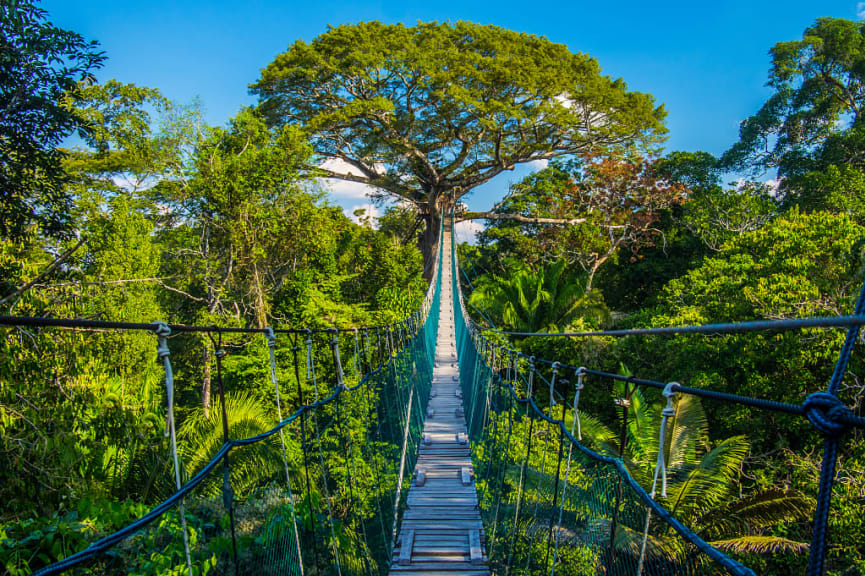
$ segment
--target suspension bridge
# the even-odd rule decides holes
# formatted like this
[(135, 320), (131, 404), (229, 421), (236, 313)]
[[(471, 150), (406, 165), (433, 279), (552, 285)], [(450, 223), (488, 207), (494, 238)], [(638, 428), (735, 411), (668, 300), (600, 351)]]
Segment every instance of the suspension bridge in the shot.
[[(752, 569), (712, 546), (655, 500), (667, 484), (667, 409), (664, 413), (651, 486), (638, 484), (621, 459), (593, 451), (581, 442), (580, 393), (586, 386), (624, 380), (627, 395), (640, 388), (661, 390), (670, 409), (675, 396), (685, 395), (807, 418), (824, 437), (823, 467), (810, 547), (809, 576), (823, 575), (829, 542), (827, 527), (838, 448), (848, 428), (865, 428), (865, 421), (842, 403), (837, 394), (861, 326), (865, 321), (865, 296), (859, 296), (853, 315), (768, 322), (561, 334), (568, 337), (686, 333), (717, 334), (824, 327), (846, 328), (846, 338), (828, 386), (798, 405), (616, 374), (525, 355), (508, 347), (470, 320), (461, 291), (452, 224), (444, 224), (436, 269), (422, 306), (400, 323), (347, 330), (250, 329), (0, 316), (0, 324), (20, 328), (153, 332), (165, 378), (166, 433), (170, 440), (173, 494), (135, 521), (34, 574), (231, 574), (352, 575), (419, 574), (445, 576), (532, 574), (717, 574), (754, 575)], [(216, 378), (222, 426), (222, 444), (204, 463), (186, 465), (174, 422), (175, 386), (170, 353), (177, 339), (198, 332), (210, 334), (218, 345)], [(247, 437), (232, 438), (230, 406), (225, 399), (223, 337), (263, 338), (277, 416), (272, 428)], [(297, 385), (296, 405), (288, 406), (285, 378), (288, 373)], [(628, 395), (621, 404), (627, 421)], [(6, 338), (24, 337), (10, 329)]]

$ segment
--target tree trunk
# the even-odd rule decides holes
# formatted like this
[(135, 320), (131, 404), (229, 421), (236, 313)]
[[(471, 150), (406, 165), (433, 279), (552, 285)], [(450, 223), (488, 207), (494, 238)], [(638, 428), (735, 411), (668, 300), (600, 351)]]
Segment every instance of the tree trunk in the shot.
[(421, 250), (423, 255), (424, 265), (423, 277), (428, 280), (431, 280), (437, 256), (438, 256), (439, 230), (441, 222), (440, 214), (435, 209), (431, 209), (424, 217), (425, 228), (421, 240)]

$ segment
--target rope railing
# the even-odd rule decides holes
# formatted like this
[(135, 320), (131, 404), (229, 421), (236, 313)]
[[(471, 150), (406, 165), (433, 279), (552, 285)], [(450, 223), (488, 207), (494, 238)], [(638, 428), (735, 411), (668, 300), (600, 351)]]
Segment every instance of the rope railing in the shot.
[[(332, 573), (340, 576), (386, 574), (392, 561), (393, 539), (405, 507), (409, 478), (399, 470), (414, 468), (432, 376), (441, 289), (439, 256), (421, 306), (404, 320), (391, 324), (343, 329), (259, 329), (78, 319), (0, 317), (0, 325), (24, 328), (66, 328), (97, 337), (146, 330), (158, 335), (158, 357), (165, 373), (167, 405), (166, 422), (173, 455), (172, 493), (133, 522), (57, 562), (34, 571), (38, 576), (68, 572), (114, 574), (189, 574)], [(171, 348), (186, 345), (173, 339), (187, 333), (203, 333), (212, 340), (216, 365), (213, 442), (208, 438), (193, 447), (184, 446), (176, 433), (185, 423), (177, 421), (177, 385), (171, 365)], [(256, 432), (235, 405), (226, 380), (232, 378), (228, 362), (230, 346), (223, 339), (224, 335), (262, 335), (266, 345), (266, 372), (275, 404), (276, 424)], [(295, 408), (284, 418), (289, 384), (296, 384)], [(31, 338), (31, 332), (11, 330), (7, 338)], [(203, 457), (195, 450), (213, 450)]]
[(683, 326), (587, 331), (561, 332), (530, 332), (508, 331), (497, 329), (493, 326), (482, 326), (471, 320), (472, 324), (482, 330), (507, 336), (551, 338), (571, 337), (575, 338), (596, 337), (616, 337), (670, 335), (693, 334), (724, 335), (756, 332), (800, 330), (810, 328), (820, 328), (859, 327), (865, 324), (865, 316), (856, 314), (825, 317), (795, 318), (747, 321), (732, 323), (723, 323)]
[[(488, 552), (494, 573), (554, 574), (558, 572), (621, 574), (753, 574), (752, 570), (708, 543), (656, 501), (656, 487), (666, 488), (667, 473), (663, 435), (645, 487), (635, 479), (627, 459), (628, 421), (632, 395), (639, 386), (664, 391), (670, 410), (673, 397), (680, 394), (807, 418), (825, 438), (823, 468), (812, 542), (808, 575), (822, 575), (828, 546), (826, 536), (827, 514), (840, 432), (850, 428), (865, 428), (865, 418), (859, 417), (835, 395), (860, 327), (865, 323), (864, 290), (852, 315), (688, 326), (550, 333), (533, 333), (501, 330), (473, 322), (459, 284), (459, 261), (454, 247), (454, 292), (459, 298), (460, 311), (456, 315), (458, 349), (472, 452), (478, 474), (481, 508), (489, 540)], [(828, 391), (811, 394), (801, 405), (640, 378), (530, 356), (489, 336), (543, 337), (614, 337), (693, 334), (709, 335), (847, 327), (848, 333)], [(599, 453), (581, 442), (579, 399), (587, 377), (625, 384), (619, 403), (621, 431), (612, 443), (618, 454)], [(556, 384), (571, 392), (572, 404), (556, 388)], [(665, 410), (661, 424), (662, 432), (670, 411)]]
[[(665, 459), (666, 426), (676, 397), (694, 397), (805, 418), (824, 436), (824, 458), (808, 575), (822, 575), (828, 546), (826, 526), (841, 432), (850, 428), (865, 428), (865, 420), (841, 402), (837, 393), (865, 315), (865, 287), (853, 315), (691, 326), (552, 333), (507, 332), (474, 323), (461, 292), (456, 242), (451, 241), (453, 293), (459, 304), (455, 327), (463, 399), (491, 568), (497, 574), (603, 573), (608, 574), (713, 574), (754, 575), (752, 570), (709, 543), (661, 504), (672, 464)], [(157, 336), (159, 365), (165, 374), (167, 408), (165, 418), (171, 494), (132, 523), (60, 561), (34, 572), (41, 575), (67, 572), (117, 574), (256, 574), (263, 573), (361, 575), (386, 574), (390, 569), (412, 470), (417, 458), (431, 382), (441, 292), (440, 253), (422, 305), (406, 319), (392, 324), (338, 329), (262, 329), (93, 320), (0, 316), (0, 325), (25, 328), (67, 328), (70, 334), (150, 332)], [(840, 327), (849, 329), (829, 386), (798, 404), (649, 379), (534, 357), (493, 339), (489, 335), (562, 338), (732, 334)], [(210, 338), (215, 353), (217, 398), (210, 423), (213, 440), (196, 444), (208, 457), (195, 459), (184, 441), (194, 440), (176, 417), (178, 402), (171, 353), (198, 333)], [(276, 423), (256, 430), (238, 416), (230, 384), (242, 377), (232, 375), (230, 335), (248, 336), (245, 342), (264, 342), (263, 364)], [(668, 407), (659, 413), (659, 435), (646, 478), (638, 475), (628, 457), (628, 426), (638, 388), (662, 391)], [(582, 441), (590, 420), (580, 405), (580, 392), (591, 381), (625, 387), (617, 401), (621, 427), (610, 441), (613, 453)], [(26, 330), (13, 330), (8, 338), (33, 338)]]

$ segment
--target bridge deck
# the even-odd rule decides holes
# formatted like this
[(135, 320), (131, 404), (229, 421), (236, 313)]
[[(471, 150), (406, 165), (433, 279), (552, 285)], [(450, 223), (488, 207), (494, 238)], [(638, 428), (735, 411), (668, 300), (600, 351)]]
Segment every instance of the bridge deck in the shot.
[(390, 572), (394, 575), (489, 576), (483, 544), (485, 540), (482, 527), (469, 448), (466, 437), (466, 423), (463, 413), (454, 327), (454, 315), (451, 280), (451, 244), (449, 230), (446, 229), (441, 249), (443, 253), (441, 276), (442, 280), (440, 314), (437, 336), (436, 355), (431, 394), (419, 455), (408, 496), (408, 507), (405, 513)]

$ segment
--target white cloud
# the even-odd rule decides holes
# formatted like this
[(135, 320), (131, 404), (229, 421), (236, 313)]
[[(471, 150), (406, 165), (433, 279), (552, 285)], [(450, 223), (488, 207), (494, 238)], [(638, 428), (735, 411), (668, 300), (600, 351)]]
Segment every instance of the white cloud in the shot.
[(374, 191), (373, 187), (360, 183), (336, 179), (320, 179), (324, 189), (328, 190), (330, 196), (335, 199), (338, 203), (343, 204), (347, 201), (354, 201), (366, 199)]
[(527, 163), (527, 164), (533, 171), (537, 171), (545, 169), (549, 164), (549, 159), (536, 159), (538, 160), (533, 160)]
[(477, 244), (477, 234), (484, 230), (484, 226), (480, 222), (472, 220), (469, 220), (456, 223), (455, 232), (456, 239), (458, 243), (466, 242), (470, 244)]
[(354, 212), (361, 209), (365, 210), (364, 218), (370, 218), (370, 224), (373, 229), (378, 229), (378, 224), (377, 220), (380, 215), (379, 209), (374, 205), (370, 203), (365, 204), (359, 204), (355, 205), (350, 208), (344, 208), (343, 212), (349, 219), (358, 224), (361, 223), (360, 218), (354, 214)]
[(562, 106), (569, 109), (574, 107), (576, 103), (568, 94), (564, 93), (554, 97), (555, 101)]
[(110, 177), (112, 182), (119, 188), (125, 191), (130, 192), (149, 189), (154, 186), (159, 182), (160, 178), (155, 176), (151, 176), (140, 179), (136, 178), (132, 175), (127, 173), (122, 173)]
[(860, 20), (865, 19), (865, 2), (858, 2), (857, 4), (856, 11), (856, 15)]
[(774, 179), (769, 179), (763, 183), (770, 196), (777, 198), (779, 193), (780, 187), (780, 180)]
[[(377, 189), (366, 184), (335, 178), (320, 178), (319, 181), (323, 189), (327, 191), (330, 199), (340, 206), (354, 210), (359, 202), (369, 199)], [(323, 161), (319, 166), (335, 173), (360, 176), (361, 172), (345, 161), (331, 158)], [(377, 166), (377, 170), (382, 169)]]
[(363, 174), (350, 164), (340, 159), (334, 158), (326, 158), (319, 166), (323, 169), (336, 173), (350, 175), (360, 176)]

